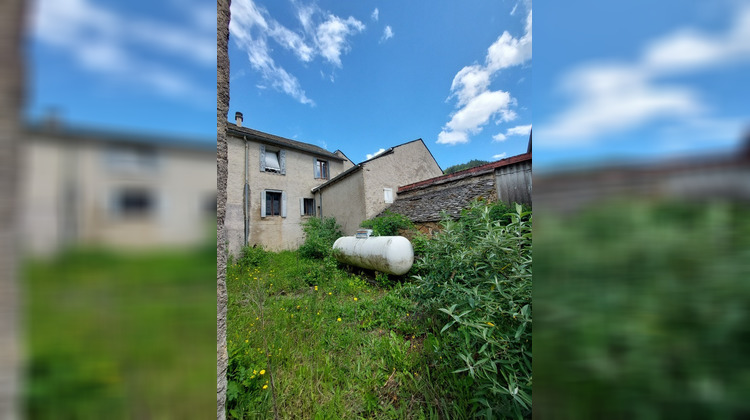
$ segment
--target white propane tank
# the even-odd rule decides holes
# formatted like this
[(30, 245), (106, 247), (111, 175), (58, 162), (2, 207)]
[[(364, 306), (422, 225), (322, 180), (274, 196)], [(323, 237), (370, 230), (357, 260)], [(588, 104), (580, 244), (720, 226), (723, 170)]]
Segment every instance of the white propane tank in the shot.
[(395, 275), (403, 275), (409, 271), (414, 261), (414, 254), (412, 245), (408, 239), (402, 236), (384, 236), (360, 238), (353, 236), (348, 236), (337, 239), (332, 247), (340, 252), (336, 253), (338, 261), (347, 264)]

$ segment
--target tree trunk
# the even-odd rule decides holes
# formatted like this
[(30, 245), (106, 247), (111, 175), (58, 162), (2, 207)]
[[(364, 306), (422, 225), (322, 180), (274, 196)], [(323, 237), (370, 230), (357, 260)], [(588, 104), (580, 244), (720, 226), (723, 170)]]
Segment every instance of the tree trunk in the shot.
[(19, 300), (18, 285), (16, 281), (17, 267), (17, 218), (16, 203), (18, 174), (19, 170), (18, 157), (19, 138), (22, 134), (20, 112), (23, 96), (23, 58), (21, 54), (21, 47), (24, 4), (23, 0), (2, 0), (0, 4), (0, 419), (16, 419), (20, 417), (19, 402), (21, 380), (19, 334)]
[(227, 154), (226, 126), (229, 103), (229, 69), (228, 46), (230, 11), (231, 0), (217, 0), (217, 7), (217, 419), (222, 420), (226, 417), (225, 407), (226, 405), (227, 371), (226, 317), (227, 309), (226, 268), (227, 260), (225, 221), (227, 194), (226, 190), (228, 165)]

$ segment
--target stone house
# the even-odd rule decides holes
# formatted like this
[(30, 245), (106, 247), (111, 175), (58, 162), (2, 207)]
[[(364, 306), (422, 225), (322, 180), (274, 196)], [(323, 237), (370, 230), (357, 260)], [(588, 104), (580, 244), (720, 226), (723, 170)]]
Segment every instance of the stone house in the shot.
[(227, 122), (228, 159), (227, 200), (226, 226), (229, 253), (236, 256), (244, 245), (260, 245), (269, 250), (297, 249), (304, 241), (303, 223), (311, 217), (335, 217), (346, 234), (353, 234), (363, 220), (372, 217), (381, 211), (395, 199), (398, 185), (419, 181), (443, 172), (421, 139), (393, 147), (373, 158), (355, 165), (341, 150), (330, 152), (318, 146), (262, 132), (242, 126), (242, 113), (235, 114), (235, 123)]
[(321, 215), (320, 205), (310, 190), (332, 179), (354, 165), (341, 151), (330, 152), (320, 147), (243, 127), (241, 113), (236, 114), (236, 123), (227, 122), (228, 166), (226, 218), (225, 222), (229, 253), (237, 256), (243, 245), (260, 245), (270, 250), (294, 249), (302, 244), (304, 237), (302, 226), (306, 219)]
[(317, 201), (320, 205), (322, 217), (335, 217), (345, 235), (354, 235), (361, 222), (376, 216), (393, 203), (396, 198), (399, 186), (420, 181), (442, 175), (442, 170), (421, 138), (406, 143), (395, 146), (376, 156), (352, 167), (325, 183), (312, 189)]
[(65, 126), (56, 121), (27, 126), (21, 148), (19, 203), (24, 243), (22, 247), (25, 253), (33, 255), (50, 255), (69, 245), (104, 246), (120, 249), (135, 248), (189, 246), (212, 241), (215, 234), (216, 183), (215, 142), (199, 141)]

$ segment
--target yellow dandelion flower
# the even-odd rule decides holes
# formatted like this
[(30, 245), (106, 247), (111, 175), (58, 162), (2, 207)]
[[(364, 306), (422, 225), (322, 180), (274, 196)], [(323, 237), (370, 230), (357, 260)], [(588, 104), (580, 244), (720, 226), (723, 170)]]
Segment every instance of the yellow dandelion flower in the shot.
[(248, 343), (248, 339), (247, 340), (246, 338), (245, 343)]
[(315, 291), (318, 291), (318, 286), (317, 285), (314, 287)]
[(264, 390), (268, 388), (268, 385), (264, 385), (263, 388)]
[(257, 374), (257, 370), (254, 369), (253, 372), (254, 375)]
[(330, 295), (332, 295), (332, 292), (327, 293)]
[(337, 321), (340, 322), (341, 320), (340, 316), (338, 319), (337, 317)]
[(260, 375), (264, 375), (265, 374), (265, 370), (264, 369), (260, 371)]
[(487, 322), (487, 325), (492, 326), (496, 326), (491, 322)]
[(356, 297), (354, 297), (353, 300), (356, 301), (359, 299)]

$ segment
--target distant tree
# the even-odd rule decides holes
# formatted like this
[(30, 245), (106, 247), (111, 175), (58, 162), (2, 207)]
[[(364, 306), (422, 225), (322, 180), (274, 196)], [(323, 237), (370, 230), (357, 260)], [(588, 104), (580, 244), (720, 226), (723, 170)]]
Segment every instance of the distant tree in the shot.
[(479, 160), (474, 159), (466, 163), (451, 166), (444, 170), (444, 175), (450, 174), (467, 169), (483, 165), (491, 162), (488, 161)]

